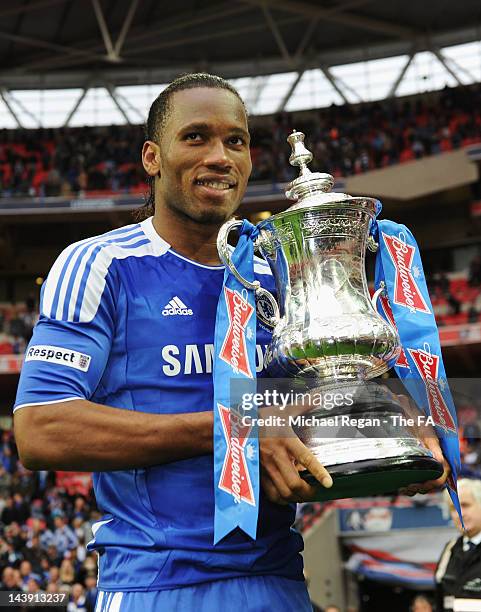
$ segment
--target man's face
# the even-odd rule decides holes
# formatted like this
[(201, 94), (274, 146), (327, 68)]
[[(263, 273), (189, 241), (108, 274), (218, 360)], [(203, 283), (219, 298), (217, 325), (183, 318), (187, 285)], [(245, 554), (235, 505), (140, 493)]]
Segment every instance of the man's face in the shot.
[(5, 586), (10, 587), (14, 586), (15, 584), (15, 577), (13, 569), (9, 567), (6, 567), (2, 575), (2, 579)]
[(22, 561), (20, 565), (20, 572), (22, 576), (26, 576), (30, 574), (32, 571), (31, 565), (29, 561)]
[(49, 575), (49, 579), (52, 581), (57, 580), (59, 576), (59, 568), (56, 566), (51, 566), (50, 568)]
[(416, 600), (413, 606), (412, 611), (415, 612), (432, 612), (432, 607), (428, 601), (421, 599), (417, 600)]
[[(466, 487), (460, 485), (458, 493), (464, 522), (468, 536), (472, 537), (481, 532), (481, 506)], [(452, 506), (451, 513), (452, 517), (458, 529), (461, 530), (461, 525), (456, 512)]]
[(170, 102), (170, 112), (159, 139), (160, 154), (160, 175), (156, 195), (156, 205), (161, 206), (199, 223), (219, 225), (229, 218), (238, 207), (244, 194), (252, 167), (249, 146), (249, 136), (246, 116), (242, 102), (229, 90), (209, 88), (196, 88), (173, 93)]

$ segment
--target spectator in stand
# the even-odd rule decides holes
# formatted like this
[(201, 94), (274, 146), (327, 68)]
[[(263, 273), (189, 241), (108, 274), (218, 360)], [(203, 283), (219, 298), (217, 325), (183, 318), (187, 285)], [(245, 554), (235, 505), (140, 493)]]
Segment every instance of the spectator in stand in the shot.
[(19, 568), (21, 579), (21, 587), (23, 591), (27, 590), (28, 583), (30, 579), (33, 574), (32, 566), (30, 562), (26, 560), (22, 560), (20, 564)]
[(474, 303), (472, 303), (469, 308), (468, 313), (468, 317), (467, 319), (468, 323), (474, 323), (478, 322), (479, 316), (479, 312), (476, 307)]
[[(20, 575), (18, 570), (8, 566), (3, 569), (2, 576), (2, 580), (0, 586), (0, 591), (8, 591), (14, 593), (22, 593), (22, 590), (20, 586)], [(9, 606), (8, 609), (11, 612), (22, 611), (25, 609), (15, 606)]]
[[(35, 473), (27, 469), (19, 462), (17, 462), (16, 470), (12, 477), (12, 490), (16, 493), (28, 500), (34, 497), (38, 487), (38, 478)], [(30, 509), (28, 504), (26, 504), (29, 512), (30, 514)]]
[(11, 567), (7, 566), (4, 569), (2, 573), (2, 580), (0, 590), (4, 591), (4, 590), (20, 592), (22, 591), (20, 584), (21, 583), (21, 579), (19, 571)]
[(38, 309), (36, 301), (33, 296), (29, 296), (25, 302), (26, 309), (19, 315), (23, 323), (23, 338), (27, 344), (32, 336), (33, 329), (38, 319)]
[(67, 612), (89, 612), (87, 605), (87, 601), (83, 585), (79, 583), (75, 583), (72, 588), (72, 594), (71, 592), (70, 600), (67, 606)]
[(24, 547), (21, 551), (24, 559), (30, 563), (34, 572), (38, 574), (42, 574), (42, 569), (41, 560), (43, 555), (43, 551), (40, 544), (40, 540), (39, 536), (35, 535)]
[(78, 546), (78, 540), (73, 530), (68, 526), (67, 521), (63, 515), (57, 515), (54, 519), (54, 523), (55, 529), (53, 533), (52, 543), (56, 546), (58, 553), (62, 555)]
[(9, 566), (16, 567), (22, 559), (22, 556), (19, 549), (15, 545), (15, 544), (9, 541), (5, 541), (5, 544), (2, 548), (2, 553), (1, 558), (2, 564), (6, 564)]
[(88, 542), (85, 538), (83, 534), (78, 538), (78, 545), (73, 551), (75, 555), (78, 564), (83, 563), (86, 559), (87, 551), (86, 547)]
[(477, 286), (481, 285), (481, 256), (477, 254), (477, 256), (473, 258), (469, 265), (468, 282), (470, 286)]
[(17, 457), (16, 446), (13, 437), (13, 432), (8, 430), (2, 431), (0, 429), (1, 433), (0, 448), (0, 453), (2, 453), (8, 448), (11, 452), (11, 454)]
[(85, 577), (84, 580), (86, 591), (85, 589), (85, 594), (87, 609), (90, 612), (94, 611), (98, 591), (97, 586), (97, 577), (95, 572), (89, 571)]
[(15, 519), (19, 524), (24, 525), (30, 516), (30, 506), (25, 500), (23, 496), (20, 492), (16, 492), (13, 496), (14, 506), (17, 518)]
[(451, 310), (451, 314), (456, 315), (460, 314), (461, 308), (461, 303), (452, 293), (449, 279), (445, 272), (441, 272), (438, 276), (437, 283), (440, 290), (441, 294), (450, 306)]
[(1, 516), (1, 521), (6, 525), (10, 525), (11, 523), (20, 524), (25, 522), (29, 516), (29, 511), (28, 504), (23, 503), (23, 497), (19, 494), (15, 494), (15, 496), (7, 498), (6, 503)]
[[(44, 593), (43, 586), (40, 576), (34, 574), (30, 579), (26, 591), (30, 594), (34, 594), (38, 596), (43, 593)], [(34, 608), (35, 612), (51, 612), (51, 606), (43, 606), (36, 603)], [(25, 611), (30, 609), (26, 607), (21, 609)], [(63, 609), (57, 607), (57, 610), (61, 611)]]
[(0, 461), (3, 466), (8, 472), (12, 473), (15, 468), (15, 461), (10, 448), (8, 446), (3, 448), (0, 452)]
[(2, 462), (0, 465), (0, 498), (5, 499), (9, 498), (9, 493), (12, 481), (12, 476), (6, 469)]
[(417, 595), (414, 599), (411, 605), (410, 610), (412, 612), (433, 612), (433, 606), (429, 598), (423, 595)]
[(52, 544), (49, 544), (46, 549), (46, 555), (51, 565), (57, 565), (59, 568), (62, 560), (62, 556), (58, 553), (56, 546)]
[(60, 173), (56, 168), (51, 168), (47, 176), (45, 183), (45, 196), (50, 197), (54, 197), (60, 195), (62, 185), (62, 181)]
[(42, 579), (42, 582), (44, 586), (48, 584), (48, 582), (50, 566), (48, 559), (45, 555), (43, 551), (42, 550), (40, 561), (40, 568), (39, 572), (38, 572)]
[(74, 505), (73, 514), (76, 518), (80, 518), (84, 521), (87, 519), (89, 510), (88, 506), (84, 497), (80, 496), (75, 498)]
[(75, 572), (73, 564), (70, 558), (65, 558), (61, 561), (60, 568), (60, 580), (62, 584), (67, 585), (72, 585), (75, 581)]
[(40, 499), (34, 499), (31, 504), (31, 513), (30, 526), (33, 532), (40, 535), (41, 530), (45, 529), (45, 516), (43, 510), (43, 501)]
[(12, 317), (9, 324), (9, 334), (15, 338), (25, 338), (26, 334), (25, 323), (19, 307), (13, 306), (12, 309)]
[(93, 536), (92, 530), (90, 525), (88, 521), (84, 520), (81, 516), (75, 516), (72, 522), (72, 526), (75, 533), (79, 541), (87, 542), (91, 540)]
[(56, 585), (60, 584), (60, 571), (59, 567), (55, 565), (51, 565), (48, 574), (48, 582)]

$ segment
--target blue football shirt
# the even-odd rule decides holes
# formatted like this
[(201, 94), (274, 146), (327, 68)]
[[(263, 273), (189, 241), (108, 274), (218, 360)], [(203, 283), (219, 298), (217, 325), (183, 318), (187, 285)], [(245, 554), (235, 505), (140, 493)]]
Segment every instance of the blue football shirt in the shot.
[[(53, 403), (78, 398), (123, 409), (159, 414), (213, 410), (212, 370), (216, 308), (223, 281), (224, 267), (200, 265), (174, 252), (155, 230), (149, 219), (73, 244), (58, 257), (42, 289), (40, 318), (25, 355), (14, 411), (29, 405)], [(214, 503), (213, 456), (206, 455), (147, 468), (96, 473), (93, 478), (97, 502), (104, 516), (94, 527), (94, 539), (87, 547), (99, 553), (99, 587), (104, 590), (144, 591), (165, 589), (238, 576), (271, 574), (302, 580), (302, 538), (291, 529), (295, 507), (272, 504), (261, 494), (257, 540), (253, 540), (238, 529), (213, 547)], [(262, 377), (264, 353), (271, 337), (267, 329), (257, 326), (257, 374)], [(256, 277), (266, 288), (274, 288), (268, 265), (260, 261), (255, 264)]]

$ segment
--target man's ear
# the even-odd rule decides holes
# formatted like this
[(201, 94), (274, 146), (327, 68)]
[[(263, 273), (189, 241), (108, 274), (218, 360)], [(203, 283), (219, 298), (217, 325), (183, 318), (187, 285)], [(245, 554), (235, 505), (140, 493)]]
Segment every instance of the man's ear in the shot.
[(154, 142), (149, 140), (144, 143), (142, 150), (142, 163), (144, 168), (148, 175), (153, 176), (161, 176), (161, 168), (160, 147)]

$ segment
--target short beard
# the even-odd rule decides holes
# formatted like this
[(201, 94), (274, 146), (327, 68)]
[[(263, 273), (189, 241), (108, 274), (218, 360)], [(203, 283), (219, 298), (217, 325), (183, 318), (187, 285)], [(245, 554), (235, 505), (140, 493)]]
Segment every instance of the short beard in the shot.
[(212, 225), (219, 226), (223, 224), (231, 215), (227, 215), (223, 212), (214, 210), (212, 211), (199, 211), (199, 214), (189, 217), (202, 225)]
[(171, 201), (167, 200), (166, 203), (167, 207), (178, 216), (185, 219), (188, 222), (195, 222), (202, 225), (219, 227), (233, 215), (235, 211), (228, 213), (224, 211), (214, 208), (210, 210), (200, 209), (187, 212), (175, 204)]

